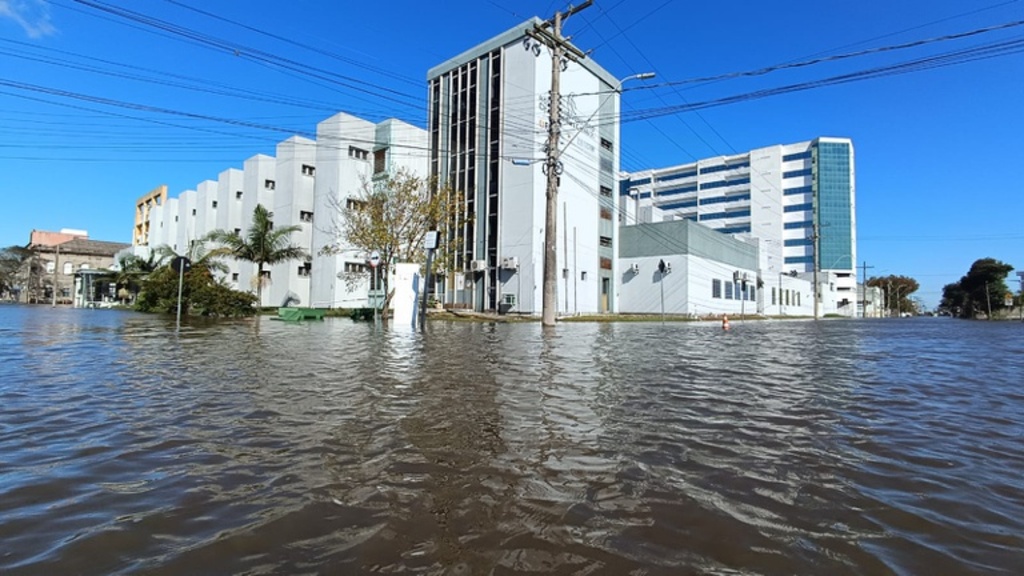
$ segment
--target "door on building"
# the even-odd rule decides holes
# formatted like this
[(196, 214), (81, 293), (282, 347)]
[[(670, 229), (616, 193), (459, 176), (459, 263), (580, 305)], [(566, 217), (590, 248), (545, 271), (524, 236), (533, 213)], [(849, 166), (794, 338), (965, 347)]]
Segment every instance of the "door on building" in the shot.
[(608, 302), (610, 290), (610, 278), (601, 278), (601, 299), (600, 312), (605, 313), (609, 311)]

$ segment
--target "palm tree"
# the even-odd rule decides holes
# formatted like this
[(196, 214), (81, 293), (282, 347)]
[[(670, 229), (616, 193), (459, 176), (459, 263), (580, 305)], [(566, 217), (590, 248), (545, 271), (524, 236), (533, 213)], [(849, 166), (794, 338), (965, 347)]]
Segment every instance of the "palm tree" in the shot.
[(262, 308), (262, 290), (264, 283), (263, 271), (266, 265), (273, 265), (293, 260), (303, 260), (309, 257), (308, 251), (291, 243), (290, 237), (292, 233), (300, 231), (302, 226), (293, 225), (274, 228), (270, 213), (259, 203), (254, 209), (252, 222), (244, 238), (240, 233), (233, 231), (215, 230), (205, 237), (223, 245), (213, 252), (255, 264), (257, 269), (256, 283), (257, 309)]
[(165, 251), (157, 250), (150, 250), (147, 257), (143, 258), (134, 254), (127, 254), (120, 257), (118, 261), (118, 268), (111, 278), (117, 286), (131, 294), (133, 301), (137, 298), (143, 280), (162, 265), (167, 256)]

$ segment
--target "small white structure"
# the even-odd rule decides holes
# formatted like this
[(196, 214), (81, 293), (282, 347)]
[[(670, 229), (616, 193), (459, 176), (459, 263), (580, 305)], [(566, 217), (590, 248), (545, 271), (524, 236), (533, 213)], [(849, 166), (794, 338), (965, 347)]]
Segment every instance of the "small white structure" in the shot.
[(395, 327), (406, 326), (415, 328), (419, 309), (419, 296), (422, 283), (419, 264), (401, 263), (395, 265), (395, 270), (391, 280), (391, 286), (395, 291), (391, 303), (393, 314), (392, 322)]

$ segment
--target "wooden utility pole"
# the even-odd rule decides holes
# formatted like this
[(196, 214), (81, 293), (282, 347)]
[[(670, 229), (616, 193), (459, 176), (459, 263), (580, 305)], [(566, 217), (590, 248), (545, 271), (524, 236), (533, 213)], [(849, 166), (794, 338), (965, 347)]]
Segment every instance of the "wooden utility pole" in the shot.
[(53, 280), (52, 307), (56, 307), (57, 303), (58, 278), (60, 263), (59, 264), (60, 253), (60, 244), (55, 244), (55, 255)]
[(588, 0), (582, 4), (562, 12), (556, 12), (551, 19), (526, 32), (531, 37), (551, 49), (552, 65), (548, 129), (547, 156), (543, 167), (547, 180), (545, 226), (545, 247), (543, 265), (542, 310), (542, 326), (554, 326), (556, 321), (557, 297), (557, 203), (559, 177), (563, 170), (563, 165), (559, 158), (560, 120), (560, 75), (562, 67), (567, 60), (578, 61), (586, 56), (561, 35), (562, 25), (567, 18), (591, 5), (593, 0)]

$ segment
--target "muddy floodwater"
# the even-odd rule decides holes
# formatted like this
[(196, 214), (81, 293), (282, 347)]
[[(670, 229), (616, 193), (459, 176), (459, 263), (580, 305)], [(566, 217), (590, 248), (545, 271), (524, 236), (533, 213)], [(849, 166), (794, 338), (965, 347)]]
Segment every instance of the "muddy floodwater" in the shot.
[(547, 333), (537, 324), (430, 323), (426, 335), (337, 319), (295, 325), (270, 320), (186, 324), (176, 336), (172, 319), (125, 312), (0, 305), (0, 574), (492, 574), (667, 575), (694, 574), (1021, 574), (1024, 562), (1024, 324), (925, 319), (733, 322), (730, 332), (704, 323), (564, 324)]

